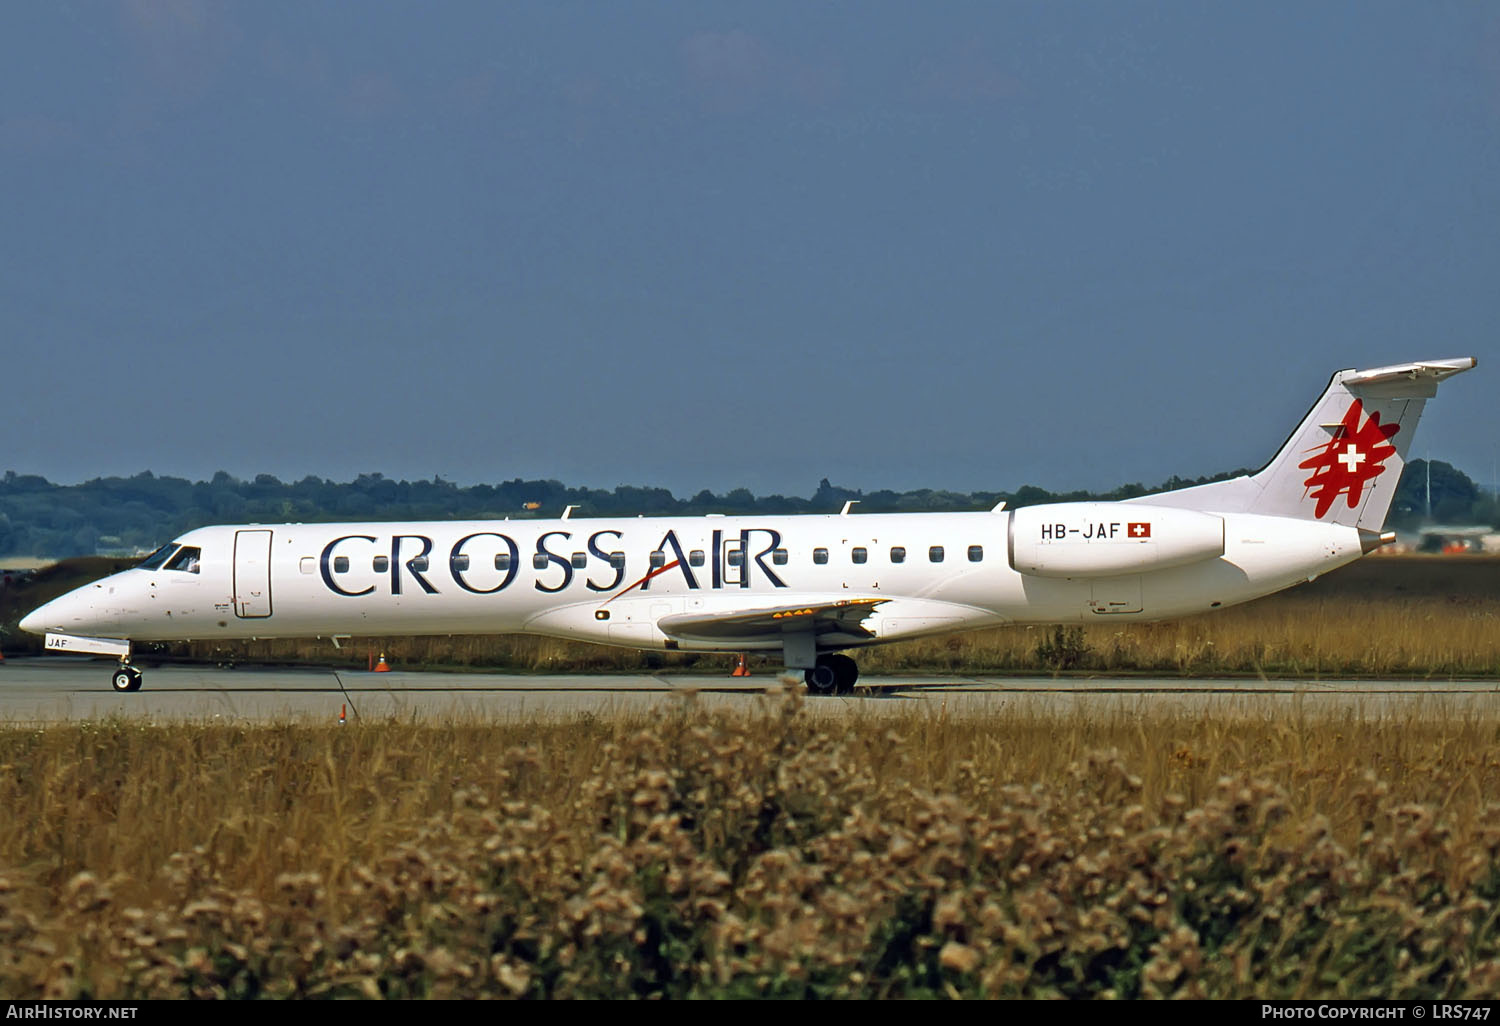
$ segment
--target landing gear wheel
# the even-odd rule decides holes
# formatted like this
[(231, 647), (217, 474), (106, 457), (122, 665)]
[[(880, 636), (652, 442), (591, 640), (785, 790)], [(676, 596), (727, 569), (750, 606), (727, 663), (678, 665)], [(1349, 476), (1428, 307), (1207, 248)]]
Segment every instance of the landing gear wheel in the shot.
[(856, 661), (847, 655), (835, 654), (828, 657), (829, 661), (833, 665), (837, 680), (836, 693), (844, 695), (852, 694), (858, 677), (858, 669)]
[(804, 675), (806, 684), (809, 691), (814, 694), (825, 695), (834, 694), (837, 687), (837, 673), (828, 660), (828, 656), (818, 658), (816, 667), (805, 670)]
[(855, 660), (847, 656), (839, 654), (830, 654), (817, 657), (816, 667), (805, 670), (805, 681), (810, 692), (821, 695), (836, 694), (844, 695), (852, 693), (858, 677), (858, 669)]
[(142, 683), (142, 671), (132, 666), (122, 666), (112, 674), (112, 686), (116, 692), (134, 692), (140, 690)]

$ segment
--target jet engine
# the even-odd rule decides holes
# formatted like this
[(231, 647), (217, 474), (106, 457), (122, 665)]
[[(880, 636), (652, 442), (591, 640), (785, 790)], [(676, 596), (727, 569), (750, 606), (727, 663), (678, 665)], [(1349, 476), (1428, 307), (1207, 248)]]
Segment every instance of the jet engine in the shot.
[(1224, 554), (1224, 521), (1220, 516), (1192, 510), (1127, 503), (1065, 503), (1026, 507), (1015, 511), (1010, 519), (1009, 550), (1010, 567), (1023, 574), (1053, 578), (1096, 578), (1169, 568), (1218, 557)]

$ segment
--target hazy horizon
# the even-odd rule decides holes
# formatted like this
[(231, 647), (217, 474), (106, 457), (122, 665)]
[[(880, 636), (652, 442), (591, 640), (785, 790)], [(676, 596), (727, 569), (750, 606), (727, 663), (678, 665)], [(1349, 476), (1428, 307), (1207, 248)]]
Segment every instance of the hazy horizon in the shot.
[[(33, 474), (8, 469), (0, 472), (0, 476), (37, 476), (58, 487), (75, 487), (99, 480), (128, 480), (148, 473), (154, 478), (185, 480), (195, 485), (211, 483), (221, 472), (242, 483), (253, 483), (260, 475), (269, 475), (282, 485), (294, 485), (310, 477), (332, 484), (352, 484), (365, 475), (401, 483), (437, 481), (460, 488), (488, 485), (494, 486), (512, 481), (552, 481), (568, 488), (595, 491), (612, 491), (618, 488), (664, 489), (678, 499), (689, 499), (705, 490), (720, 496), (748, 486), (739, 485), (718, 489), (705, 486), (680, 489), (644, 480), (622, 481), (607, 485), (548, 476), (529, 477), (523, 476), (467, 481), (432, 475), (420, 478), (397, 476), (374, 470), (359, 471), (342, 478), (312, 473), (290, 478), (265, 469), (245, 476), (222, 469), (204, 477), (193, 478), (144, 468), (133, 473), (103, 474), (72, 481), (55, 480), (43, 474)], [(790, 498), (808, 498), (819, 491), (824, 480), (835, 490), (868, 493), (890, 490), (899, 494), (926, 491), (965, 495), (991, 493), (1012, 494), (1024, 488), (1035, 488), (1054, 493), (1085, 491), (1101, 494), (1136, 486), (1154, 490), (1166, 487), (1174, 477), (1184, 481), (1233, 473), (1239, 470), (1255, 473), (1261, 468), (1257, 467), (1231, 468), (1197, 474), (1169, 474), (1160, 480), (1142, 481), (1120, 481), (1098, 487), (1082, 488), (1051, 488), (1039, 482), (1030, 481), (969, 489), (940, 484), (919, 484), (901, 488), (872, 487), (826, 475), (805, 490), (750, 491), (758, 498), (780, 495)], [(1500, 487), (1465, 468), (1434, 457), (1432, 463), (1451, 467), (1471, 480), (1482, 493), (1500, 494)], [(1425, 462), (1426, 457), (1412, 456), (1406, 462), (1403, 473), (1417, 462)]]

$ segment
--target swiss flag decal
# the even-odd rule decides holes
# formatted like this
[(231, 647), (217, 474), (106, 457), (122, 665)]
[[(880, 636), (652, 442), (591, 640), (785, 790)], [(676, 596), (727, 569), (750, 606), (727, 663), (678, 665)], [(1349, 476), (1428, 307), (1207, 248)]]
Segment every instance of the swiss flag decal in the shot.
[(1146, 523), (1132, 522), (1128, 524), (1127, 534), (1129, 538), (1136, 539), (1143, 539), (1151, 537), (1151, 523)]

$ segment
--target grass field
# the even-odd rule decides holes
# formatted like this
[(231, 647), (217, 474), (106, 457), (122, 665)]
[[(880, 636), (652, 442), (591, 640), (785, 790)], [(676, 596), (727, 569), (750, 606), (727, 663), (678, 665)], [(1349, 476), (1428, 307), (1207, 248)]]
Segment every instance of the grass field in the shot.
[(1293, 710), (1259, 718), (1117, 713), (1102, 719), (1010, 713), (977, 720), (918, 714), (899, 720), (808, 718), (793, 693), (748, 716), (683, 713), (646, 719), (226, 728), (100, 723), (0, 733), (0, 998), (245, 996), (856, 997), (928, 996), (1493, 997), (1500, 991), (1500, 746), (1500, 715), (1457, 719), (1303, 718)]

